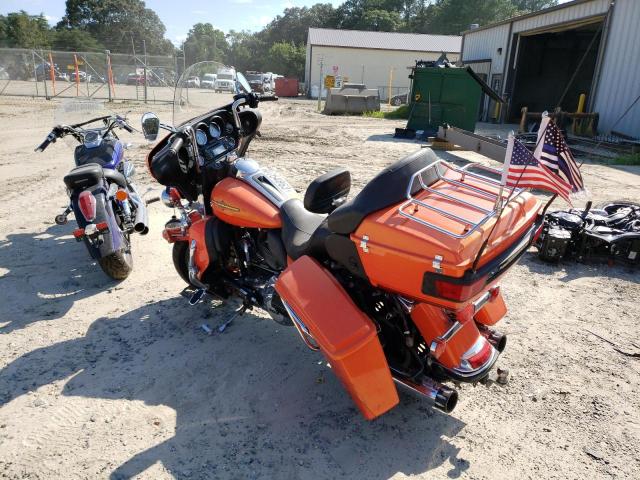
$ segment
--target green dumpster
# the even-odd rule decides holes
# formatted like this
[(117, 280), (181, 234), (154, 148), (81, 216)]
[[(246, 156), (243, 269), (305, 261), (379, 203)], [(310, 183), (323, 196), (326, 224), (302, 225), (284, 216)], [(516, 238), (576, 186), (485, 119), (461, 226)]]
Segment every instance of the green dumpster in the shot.
[(457, 68), (453, 67), (423, 66), (423, 62), (417, 62), (412, 71), (412, 85), (410, 99), (410, 115), (406, 129), (416, 131), (435, 132), (440, 125), (446, 124), (474, 132), (483, 92), (500, 103), (504, 100), (468, 67)]

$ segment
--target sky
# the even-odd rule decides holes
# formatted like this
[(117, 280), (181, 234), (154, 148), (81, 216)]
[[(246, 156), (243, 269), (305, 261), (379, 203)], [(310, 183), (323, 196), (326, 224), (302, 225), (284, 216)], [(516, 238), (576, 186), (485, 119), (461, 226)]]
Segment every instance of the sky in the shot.
[[(165, 36), (177, 45), (185, 39), (191, 26), (196, 23), (210, 23), (215, 27), (225, 32), (232, 30), (245, 30), (256, 31), (261, 29), (272, 19), (286, 8), (296, 6), (310, 6), (321, 1), (324, 3), (329, 2), (336, 6), (340, 4), (345, 0), (146, 0), (146, 5), (157, 13), (167, 30)], [(43, 13), (51, 25), (55, 25), (65, 13), (65, 0), (0, 0), (0, 15), (23, 9), (30, 14), (38, 14)], [(563, 3), (569, 0), (559, 0)]]
[[(232, 30), (245, 30), (258, 31), (286, 8), (297, 6), (311, 6), (321, 0), (145, 0), (146, 6), (156, 12), (167, 29), (165, 36), (173, 42), (178, 45), (185, 39), (191, 26), (196, 23), (210, 23), (215, 27), (225, 32)], [(25, 10), (30, 14), (38, 14), (43, 13), (51, 25), (55, 25), (65, 13), (65, 0), (0, 0), (0, 14), (21, 10)], [(332, 3), (335, 7), (345, 0), (322, 0), (322, 3)]]

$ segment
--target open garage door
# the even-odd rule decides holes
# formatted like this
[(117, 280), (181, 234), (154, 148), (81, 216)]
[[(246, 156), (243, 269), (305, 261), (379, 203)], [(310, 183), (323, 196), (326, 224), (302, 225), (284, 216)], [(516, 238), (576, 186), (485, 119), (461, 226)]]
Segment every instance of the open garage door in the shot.
[[(515, 122), (519, 120), (521, 109), (526, 106), (531, 111), (539, 112), (547, 110), (552, 111), (557, 105), (565, 89), (569, 86), (560, 106), (564, 111), (575, 111), (581, 93), (585, 93), (589, 100), (600, 48), (603, 18), (590, 19), (589, 23), (582, 23), (551, 27), (533, 32), (520, 33), (517, 37), (515, 54), (511, 61), (516, 67), (512, 82), (509, 121)], [(572, 76), (578, 70), (572, 82)]]

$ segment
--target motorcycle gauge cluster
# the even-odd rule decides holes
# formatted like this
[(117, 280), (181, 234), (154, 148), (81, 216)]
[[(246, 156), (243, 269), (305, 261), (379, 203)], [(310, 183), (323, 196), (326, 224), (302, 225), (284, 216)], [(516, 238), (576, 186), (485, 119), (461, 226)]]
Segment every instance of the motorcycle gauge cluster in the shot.
[(208, 141), (207, 135), (204, 130), (198, 128), (195, 132), (196, 137), (196, 141), (199, 146), (205, 146), (207, 143), (207, 139)]
[(94, 148), (100, 146), (102, 138), (98, 132), (89, 130), (84, 135), (83, 143), (86, 148)]

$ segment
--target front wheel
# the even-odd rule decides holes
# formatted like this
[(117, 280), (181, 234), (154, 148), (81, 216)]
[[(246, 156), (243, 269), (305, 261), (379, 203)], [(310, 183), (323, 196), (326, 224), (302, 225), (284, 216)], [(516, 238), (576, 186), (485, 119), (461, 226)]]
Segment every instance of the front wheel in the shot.
[(127, 278), (132, 270), (133, 264), (132, 256), (130, 252), (118, 251), (98, 259), (98, 262), (103, 271), (110, 277), (115, 280), (123, 280)]
[(184, 281), (189, 285), (193, 286), (189, 279), (189, 272), (188, 268), (189, 258), (189, 243), (185, 241), (178, 241), (173, 244), (172, 257), (174, 266), (177, 272)]

